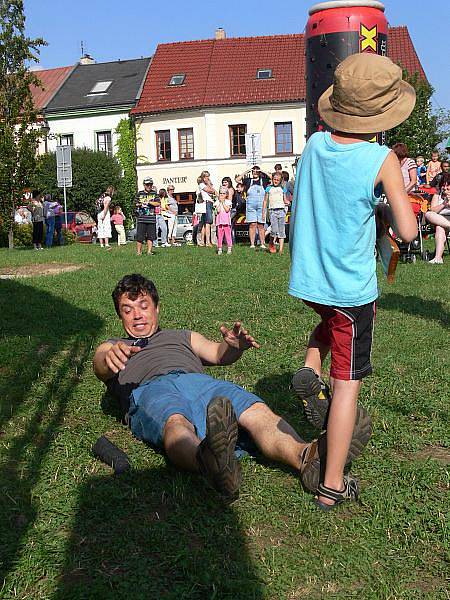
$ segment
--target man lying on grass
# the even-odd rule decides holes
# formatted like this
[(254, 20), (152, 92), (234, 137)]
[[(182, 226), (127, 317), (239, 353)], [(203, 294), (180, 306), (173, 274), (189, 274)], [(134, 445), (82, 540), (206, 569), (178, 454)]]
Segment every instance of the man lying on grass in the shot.
[[(242, 475), (235, 453), (240, 428), (248, 432), (262, 453), (271, 460), (282, 462), (298, 471), (304, 488), (315, 493), (318, 487), (320, 473), (326, 459), (326, 432), (309, 444), (303, 441), (289, 424), (271, 411), (261, 398), (230, 382), (214, 378), (204, 373), (204, 366), (228, 365), (237, 361), (245, 350), (259, 347), (256, 341), (237, 321), (230, 330), (223, 326), (219, 329), (223, 338), (220, 343), (209, 340), (199, 333), (187, 330), (160, 329), (158, 322), (160, 305), (158, 293), (153, 282), (136, 273), (124, 277), (117, 285), (112, 294), (116, 310), (128, 337), (111, 339), (99, 346), (94, 357), (94, 370), (97, 377), (105, 383), (111, 394), (117, 398), (128, 414), (128, 422), (134, 436), (164, 450), (170, 461), (180, 469), (200, 472), (226, 502), (233, 502), (238, 496)], [(358, 414), (347, 461), (353, 460), (367, 443), (370, 436), (367, 413), (361, 409)]]

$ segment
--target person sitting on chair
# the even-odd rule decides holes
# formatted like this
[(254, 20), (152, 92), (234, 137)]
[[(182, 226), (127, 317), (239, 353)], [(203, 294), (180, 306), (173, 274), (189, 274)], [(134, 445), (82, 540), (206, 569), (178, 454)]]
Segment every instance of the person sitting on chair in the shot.
[(450, 215), (450, 173), (443, 173), (440, 185), (440, 194), (433, 194), (430, 210), (425, 213), (425, 217), (426, 221), (435, 226), (435, 257), (429, 262), (432, 264), (443, 264), (443, 255), (447, 233), (450, 229), (450, 221), (445, 217)]

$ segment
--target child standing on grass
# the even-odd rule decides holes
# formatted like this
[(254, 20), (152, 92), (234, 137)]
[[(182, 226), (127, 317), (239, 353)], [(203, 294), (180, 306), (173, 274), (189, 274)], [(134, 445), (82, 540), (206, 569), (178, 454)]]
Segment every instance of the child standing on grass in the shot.
[(120, 206), (118, 204), (114, 209), (113, 215), (111, 217), (111, 221), (114, 225), (115, 228), (118, 235), (118, 246), (122, 245), (126, 245), (126, 239), (124, 226), (125, 216)]
[(272, 184), (266, 187), (263, 205), (263, 214), (265, 214), (268, 206), (269, 211), (270, 225), (271, 229), (270, 233), (269, 252), (276, 253), (275, 241), (278, 237), (279, 243), (279, 253), (283, 254), (284, 240), (286, 236), (285, 230), (286, 208), (288, 204), (285, 187), (282, 186), (282, 174), (279, 172), (275, 172), (272, 177)]
[[(370, 141), (375, 133), (392, 128), (404, 121), (415, 107), (415, 90), (402, 79), (401, 69), (386, 57), (366, 53), (349, 56), (336, 68), (333, 85), (320, 96), (318, 108), (322, 118), (334, 132), (317, 132), (310, 137), (298, 167), (291, 226), (291, 265), (289, 293), (301, 299), (321, 317), (319, 325), (313, 330), (308, 344), (304, 366), (293, 377), (293, 387), (302, 400), (308, 420), (320, 428), (327, 427), (326, 468), (317, 490), (316, 504), (323, 510), (329, 510), (344, 501), (358, 499), (359, 484), (350, 474), (344, 475), (344, 465), (356, 455), (355, 448), (367, 444), (371, 431), (369, 415), (357, 403), (362, 379), (373, 371), (370, 362), (376, 299), (378, 295), (374, 249), (376, 233), (375, 208), (380, 198), (379, 189), (381, 184), (388, 199), (393, 218), (391, 225), (405, 242), (411, 241), (417, 236), (417, 224), (404, 188), (402, 173), (396, 155), (386, 147)], [(330, 350), (331, 354), (330, 380), (333, 397), (321, 377), (323, 361)]]
[(229, 188), (223, 184), (219, 189), (219, 193), (218, 200), (215, 201), (214, 206), (217, 212), (216, 218), (218, 255), (222, 255), (222, 249), (223, 239), (225, 235), (227, 247), (227, 253), (231, 255), (232, 249), (231, 218), (232, 201), (229, 197)]

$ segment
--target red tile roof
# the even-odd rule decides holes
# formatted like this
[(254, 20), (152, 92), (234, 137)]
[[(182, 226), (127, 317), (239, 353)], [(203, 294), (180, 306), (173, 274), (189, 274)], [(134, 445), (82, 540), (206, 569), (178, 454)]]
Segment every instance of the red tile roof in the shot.
[(31, 89), (35, 106), (38, 111), (42, 111), (46, 106), (49, 101), (65, 80), (66, 78), (73, 68), (73, 66), (68, 66), (66, 67), (60, 67), (52, 69), (41, 70), (33, 72), (39, 79), (43, 88), (34, 86), (31, 86)]
[[(230, 38), (171, 43), (158, 45), (149, 70), (139, 102), (131, 112), (135, 114), (157, 113), (174, 110), (205, 107), (304, 101), (306, 96), (304, 34), (292, 34), (260, 37)], [(393, 61), (399, 63), (411, 73), (418, 71), (422, 77), (426, 78), (406, 26), (389, 28), (388, 53)], [(257, 68), (272, 68), (273, 79), (256, 80)], [(179, 86), (168, 86), (172, 74), (186, 74), (185, 84)]]
[(399, 26), (389, 28), (388, 37), (388, 55), (393, 61), (399, 64), (411, 74), (418, 72), (422, 79), (427, 80), (427, 78), (410, 36), (407, 26)]

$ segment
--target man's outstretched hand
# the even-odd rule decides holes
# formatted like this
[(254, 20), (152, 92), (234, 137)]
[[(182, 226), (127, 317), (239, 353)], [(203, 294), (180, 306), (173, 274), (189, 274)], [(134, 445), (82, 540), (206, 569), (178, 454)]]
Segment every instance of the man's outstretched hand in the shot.
[(248, 332), (247, 330), (243, 328), (241, 322), (237, 321), (234, 324), (232, 329), (229, 329), (223, 325), (219, 328), (224, 340), (230, 347), (239, 351), (244, 351), (250, 348), (260, 348), (260, 346)]

